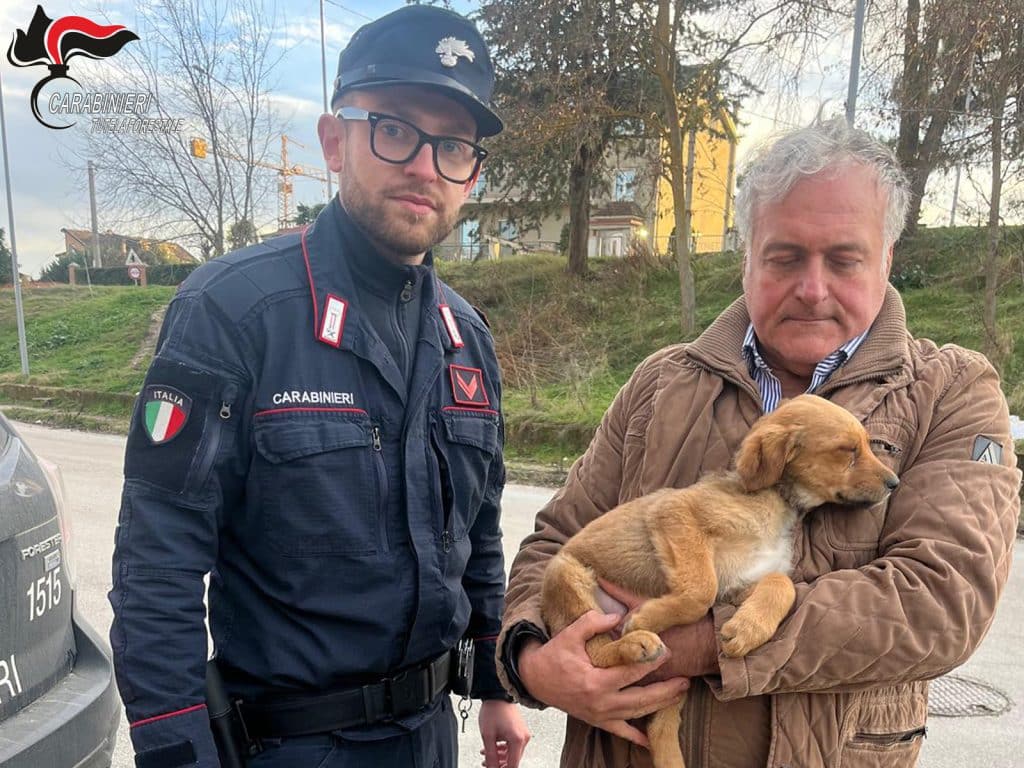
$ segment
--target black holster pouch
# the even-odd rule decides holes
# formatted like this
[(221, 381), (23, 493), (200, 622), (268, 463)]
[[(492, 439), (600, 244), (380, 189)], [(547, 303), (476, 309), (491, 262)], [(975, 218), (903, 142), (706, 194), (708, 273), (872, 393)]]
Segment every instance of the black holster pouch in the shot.
[(211, 659), (207, 662), (206, 673), (206, 691), (207, 705), (211, 728), (222, 768), (244, 768), (246, 756), (254, 753), (254, 745), (248, 737), (237, 706), (228, 695), (215, 660)]

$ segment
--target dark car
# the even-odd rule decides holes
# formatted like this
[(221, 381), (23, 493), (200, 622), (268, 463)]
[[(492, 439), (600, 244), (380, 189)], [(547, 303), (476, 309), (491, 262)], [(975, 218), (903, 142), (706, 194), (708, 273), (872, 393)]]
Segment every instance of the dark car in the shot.
[(99, 635), (80, 617), (75, 605), (73, 564), (69, 557), (68, 523), (60, 474), (55, 466), (35, 456), (6, 419), (0, 414), (0, 768), (88, 768), (110, 765), (119, 719), (119, 706), (109, 653)]

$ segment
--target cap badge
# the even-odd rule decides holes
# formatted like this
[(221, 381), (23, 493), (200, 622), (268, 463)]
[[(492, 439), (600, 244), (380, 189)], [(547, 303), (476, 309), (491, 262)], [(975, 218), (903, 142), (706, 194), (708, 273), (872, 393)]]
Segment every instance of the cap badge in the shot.
[(448, 67), (454, 67), (457, 65), (459, 56), (463, 56), (470, 62), (474, 61), (475, 55), (466, 42), (452, 37), (448, 37), (441, 39), (434, 51), (439, 54), (442, 65)]

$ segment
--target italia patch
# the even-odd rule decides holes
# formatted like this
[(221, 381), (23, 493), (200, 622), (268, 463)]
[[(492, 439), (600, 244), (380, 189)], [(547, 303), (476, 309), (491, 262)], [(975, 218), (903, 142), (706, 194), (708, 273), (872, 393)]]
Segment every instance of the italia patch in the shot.
[(162, 385), (150, 385), (145, 388), (143, 396), (143, 425), (147, 435), (154, 446), (167, 443), (179, 434), (187, 423), (192, 407), (192, 399), (173, 387)]
[(972, 460), (980, 462), (998, 465), (1002, 463), (1002, 448), (1001, 444), (990, 438), (985, 436), (977, 436), (972, 451)]
[(477, 368), (466, 367), (452, 364), (449, 368), (454, 402), (460, 405), (479, 407), (485, 407), (489, 405), (489, 399), (484, 388), (482, 371)]

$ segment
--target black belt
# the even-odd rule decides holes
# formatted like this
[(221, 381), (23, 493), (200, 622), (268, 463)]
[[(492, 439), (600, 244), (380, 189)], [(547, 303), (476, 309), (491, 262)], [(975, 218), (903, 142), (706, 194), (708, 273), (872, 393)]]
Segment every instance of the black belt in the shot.
[(250, 739), (279, 738), (318, 734), (351, 727), (385, 722), (412, 714), (426, 707), (442, 692), (449, 689), (450, 651), (433, 660), (374, 683), (326, 694), (288, 698), (255, 704), (240, 703), (239, 711)]

